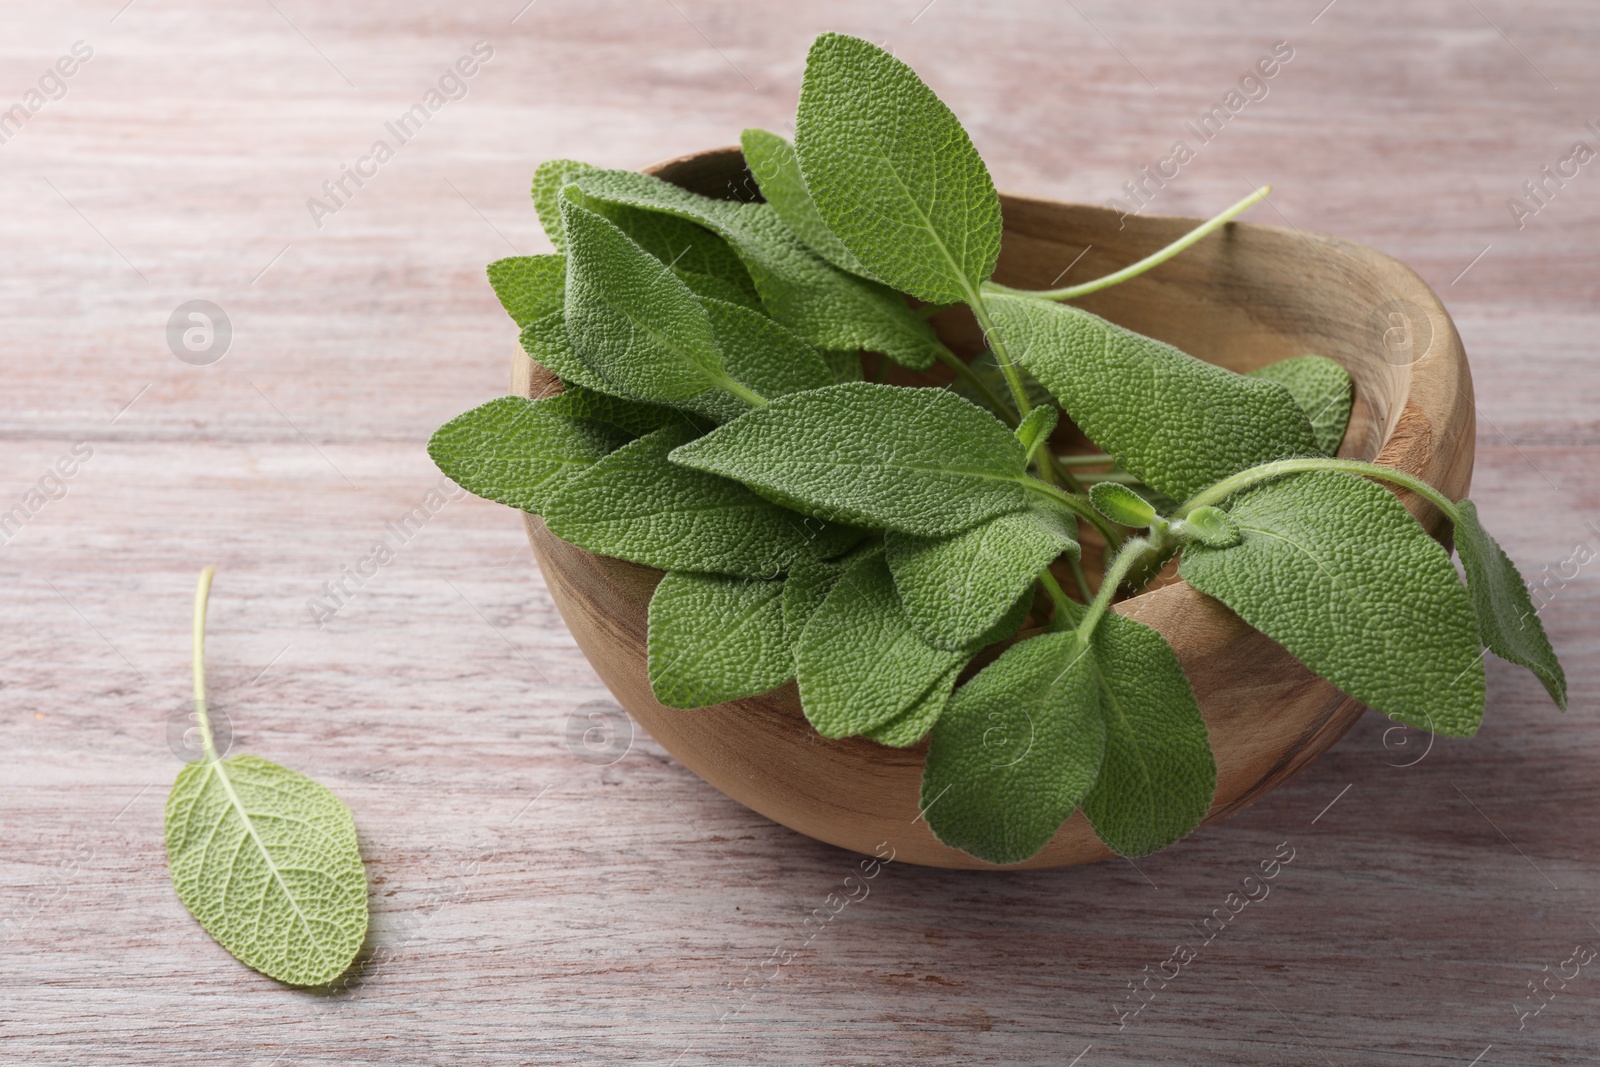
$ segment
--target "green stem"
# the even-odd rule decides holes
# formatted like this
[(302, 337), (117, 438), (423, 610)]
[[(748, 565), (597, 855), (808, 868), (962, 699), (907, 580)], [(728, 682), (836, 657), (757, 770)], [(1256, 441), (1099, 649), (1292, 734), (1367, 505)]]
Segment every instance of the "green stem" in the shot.
[(1034, 478), (1026, 476), (1018, 480), (1027, 488), (1065, 507), (1075, 515), (1093, 525), (1106, 540), (1109, 547), (1116, 547), (1122, 545), (1122, 536), (1116, 530), (1086, 499)]
[(767, 406), (769, 402), (765, 397), (728, 377), (724, 376), (716, 383), (722, 388), (754, 407), (758, 408)]
[(1085, 473), (1083, 477), (1091, 483), (1102, 482), (1111, 482), (1126, 485), (1143, 485), (1142, 481), (1130, 472), (1113, 470), (1105, 472)]
[(1050, 597), (1055, 609), (1050, 628), (1055, 631), (1073, 627), (1071, 620), (1077, 617), (1082, 607), (1068, 597), (1047, 567), (1039, 573), (1038, 578)]
[(1012, 393), (1020, 417), (1026, 417), (1032, 407), (1026, 393), (1026, 389), (1011, 359), (1003, 338), (989, 315), (979, 292), (969, 292), (969, 305), (980, 326)]
[(1048, 463), (1055, 476), (1052, 481), (1058, 480), (1066, 485), (1069, 491), (1081, 495), (1087, 492), (1080, 480), (1070, 470), (1059, 463), (1055, 455), (1046, 451), (1041, 451), (1040, 457)]
[(1105, 572), (1099, 592), (1090, 605), (1087, 612), (1077, 628), (1082, 641), (1087, 643), (1100, 619), (1109, 607), (1118, 588), (1134, 563), (1150, 545), (1142, 538), (1134, 538), (1125, 543)]
[(1112, 456), (1102, 453), (1083, 455), (1057, 455), (1056, 459), (1059, 464), (1070, 467), (1079, 466), (1091, 466), (1112, 464), (1116, 461)]
[(1094, 594), (1089, 585), (1080, 560), (1069, 556), (1068, 560), (1070, 569), (1085, 605), (1094, 600)]
[(1182, 519), (1199, 507), (1219, 504), (1235, 493), (1250, 486), (1289, 474), (1320, 470), (1334, 470), (1365, 476), (1399, 485), (1416, 493), (1433, 504), (1453, 522), (1460, 520), (1456, 504), (1430, 484), (1408, 473), (1395, 469), (1361, 461), (1325, 458), (1305, 458), (1275, 461), (1242, 471), (1201, 491), (1182, 506), (1174, 517)]
[(987, 383), (972, 370), (969, 365), (941, 344), (936, 351), (937, 358), (948, 366), (974, 389), (982, 394), (1005, 422), (1014, 429), (1017, 423), (1000, 397), (994, 393)]
[(219, 758), (215, 748), (207, 704), (204, 667), (204, 645), (205, 623), (209, 594), (215, 570), (215, 566), (207, 566), (200, 572), (195, 595), (193, 625), (193, 674), (195, 713), (197, 725), (200, 731), (204, 756), (208, 762), (216, 762)]
[(1212, 233), (1265, 198), (1271, 191), (1271, 184), (1259, 189), (1162, 249), (1112, 274), (1074, 286), (1047, 290), (1020, 290), (990, 282), (984, 284), (992, 290), (1009, 294), (1056, 300), (1070, 300), (1119, 284), (1167, 261)]

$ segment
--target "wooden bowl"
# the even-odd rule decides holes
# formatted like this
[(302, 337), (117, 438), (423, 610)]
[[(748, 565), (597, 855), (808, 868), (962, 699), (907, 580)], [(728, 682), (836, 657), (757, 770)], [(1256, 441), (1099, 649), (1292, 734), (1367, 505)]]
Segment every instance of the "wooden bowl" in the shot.
[[(1170, 342), (1190, 354), (1241, 371), (1305, 352), (1325, 355), (1345, 365), (1355, 381), (1355, 407), (1340, 456), (1378, 461), (1422, 477), (1454, 498), (1467, 493), (1473, 460), (1475, 424), (1470, 375), (1458, 334), (1436, 296), (1416, 274), (1392, 258), (1360, 244), (1291, 229), (1236, 223), (1138, 279), (1078, 301), (1079, 305), (1133, 330)], [(919, 787), (927, 743), (895, 750), (862, 738), (825, 740), (804, 719), (793, 682), (764, 695), (699, 710), (666, 709), (652, 697), (646, 666), (646, 608), (661, 571), (586, 552), (551, 535), (537, 516), (527, 515), (527, 532), (553, 598), (577, 642), (618, 701), (673, 756), (724, 794), (785, 826), (837, 846), (869, 854), (886, 842), (898, 862), (957, 868), (993, 866), (938, 842), (919, 815)], [(1364, 710), (1219, 603), (1177, 579), (1115, 605), (1114, 610), (1154, 627), (1171, 643), (1198, 696), (1218, 766), (1217, 790), (1207, 823), (1233, 813), (1299, 771), (1339, 739)], [(1195, 226), (1197, 219), (1119, 216), (1108, 209), (1002, 195), (1005, 235), (996, 280), (1033, 289), (1049, 286), (1072, 263), (1071, 279), (1095, 278), (1152, 253)], [(752, 198), (741, 154), (732, 147), (690, 155), (649, 168), (649, 172), (707, 196)], [(1040, 853), (1015, 867), (1040, 869), (1112, 857), (1078, 811)], [(969, 313), (959, 308), (933, 320), (947, 344), (966, 357), (981, 343)], [(558, 385), (546, 371), (517, 355), (512, 388), (521, 395), (545, 395)], [(1439, 537), (1445, 521), (1430, 505), (1404, 493), (1407, 505)]]

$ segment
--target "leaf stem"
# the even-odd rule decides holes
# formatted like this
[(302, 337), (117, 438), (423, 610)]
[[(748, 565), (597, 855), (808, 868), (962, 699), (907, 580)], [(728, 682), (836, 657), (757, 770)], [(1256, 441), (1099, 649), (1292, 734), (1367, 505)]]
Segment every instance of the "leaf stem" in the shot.
[(1077, 628), (1082, 642), (1087, 643), (1100, 619), (1109, 607), (1119, 587), (1136, 560), (1151, 546), (1144, 538), (1134, 538), (1126, 542), (1105, 572), (1099, 591)]
[(1244, 470), (1201, 491), (1182, 506), (1175, 517), (1182, 520), (1198, 507), (1218, 504), (1242, 489), (1289, 474), (1321, 470), (1335, 470), (1369, 477), (1401, 486), (1416, 493), (1437, 507), (1453, 523), (1459, 521), (1459, 512), (1454, 502), (1430, 484), (1404, 471), (1361, 461), (1330, 458), (1300, 458), (1275, 461)]
[(1048, 593), (1055, 610), (1050, 626), (1051, 630), (1063, 630), (1073, 628), (1082, 611), (1082, 606), (1068, 597), (1047, 567), (1040, 571), (1038, 579)]
[(991, 349), (1012, 393), (1020, 417), (1026, 417), (1032, 408), (1024, 384), (1012, 361), (1000, 331), (989, 315), (979, 291), (969, 292), (969, 305)]
[(193, 671), (194, 699), (196, 723), (200, 732), (204, 757), (209, 763), (218, 761), (210, 722), (206, 693), (204, 665), (204, 647), (206, 612), (215, 569), (215, 565), (208, 565), (200, 573), (195, 592), (193, 626)]
[(1068, 563), (1078, 589), (1085, 605), (1094, 600), (1094, 594), (1089, 585), (1080, 559), (1068, 556)]
[(936, 351), (937, 358), (948, 366), (974, 389), (981, 393), (998, 413), (1001, 419), (1014, 429), (1017, 423), (999, 396), (995, 394), (986, 382), (973, 371), (969, 365), (941, 344)]
[(1080, 518), (1086, 520), (1098, 530), (1107, 541), (1108, 546), (1115, 547), (1122, 545), (1122, 535), (1082, 497), (1068, 492), (1035, 478), (1024, 476), (1018, 480), (1027, 488), (1063, 506)]
[(991, 290), (1009, 294), (1054, 300), (1070, 300), (1105, 289), (1137, 276), (1167, 261), (1212, 233), (1265, 198), (1273, 187), (1269, 184), (1257, 190), (1162, 249), (1109, 275), (1071, 287), (1043, 290), (1021, 290), (990, 282), (983, 283)]
[(1059, 455), (1055, 457), (1058, 464), (1069, 467), (1106, 465), (1114, 463), (1114, 457), (1103, 453), (1093, 453), (1084, 455)]
[(759, 408), (767, 406), (769, 402), (765, 397), (729, 377), (724, 376), (717, 383), (720, 387), (754, 407)]

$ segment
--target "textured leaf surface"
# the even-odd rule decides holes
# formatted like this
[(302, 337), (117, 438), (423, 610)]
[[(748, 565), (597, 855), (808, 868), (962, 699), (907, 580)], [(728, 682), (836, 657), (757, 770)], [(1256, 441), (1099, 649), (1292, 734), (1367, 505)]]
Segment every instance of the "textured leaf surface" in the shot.
[(863, 733), (890, 721), (917, 701), (935, 681), (971, 657), (967, 653), (939, 650), (918, 636), (900, 605), (883, 553), (874, 550), (854, 558), (808, 621), (795, 647), (796, 671), (802, 706), (809, 721), (824, 737), (837, 738)]
[(842, 574), (847, 564), (844, 560), (822, 560), (803, 558), (796, 560), (789, 570), (782, 591), (782, 613), (786, 637), (791, 647), (795, 645), (811, 617), (822, 604)]
[(1134, 528), (1144, 528), (1150, 526), (1158, 516), (1155, 507), (1129, 487), (1115, 482), (1101, 482), (1091, 486), (1089, 495), (1092, 505), (1105, 517), (1118, 524)]
[[(976, 384), (964, 376), (957, 376), (950, 385), (954, 391), (995, 414), (1009, 425), (1016, 425), (1020, 422), (1017, 409), (1008, 384), (992, 351), (987, 350), (968, 362), (968, 368), (977, 380)], [(1032, 408), (1054, 407), (1057, 401), (1032, 374), (1020, 366), (1015, 366)]]
[(1309, 422), (1287, 389), (1274, 382), (1240, 375), (1191, 357), (1171, 346), (1120, 327), (1080, 309), (1032, 298), (987, 294), (984, 300), (1012, 355), (1039, 379), (1088, 437), (1144, 482), (1179, 501), (1241, 469), (1276, 459), (1317, 453)]
[(794, 660), (784, 634), (783, 581), (673, 572), (659, 583), (649, 605), (647, 646), (650, 682), (657, 700), (670, 708), (698, 708), (769, 691), (794, 676)]
[(1327, 357), (1308, 355), (1283, 360), (1251, 371), (1249, 376), (1277, 382), (1289, 391), (1308, 418), (1318, 449), (1329, 457), (1336, 454), (1347, 429), (1353, 402), (1353, 382), (1343, 366)]
[(835, 380), (839, 383), (863, 380), (863, 370), (859, 349), (825, 349), (818, 352)]
[(1450, 736), (1470, 736), (1481, 722), (1485, 693), (1480, 638), (1470, 599), (1444, 549), (1427, 534), (1392, 493), (1367, 479), (1339, 472), (1321, 471), (1288, 476), (1241, 492), (1223, 506), (1240, 530), (1240, 544), (1223, 550), (1192, 543), (1185, 550), (1179, 574), (1203, 592), (1218, 599), (1349, 696), (1398, 720)]
[(1001, 215), (998, 197), (983, 161), (956, 117), (907, 65), (876, 45), (848, 35), (829, 33), (817, 37), (808, 54), (796, 123), (796, 144), (805, 183), (826, 225), (874, 276), (927, 302), (948, 303), (974, 299), (979, 284), (992, 274), (1000, 246)]
[(605, 379), (626, 394), (642, 399), (665, 402), (681, 401), (704, 392), (722, 380), (722, 365), (706, 312), (691, 290), (662, 264), (608, 220), (566, 197), (561, 205), (569, 242), (565, 313), (567, 331), (576, 352)]
[(801, 174), (798, 158), (792, 145), (784, 137), (759, 129), (746, 129), (741, 136), (741, 144), (747, 167), (755, 178), (763, 196), (787, 226), (813, 251), (839, 269), (867, 277), (866, 269), (832, 232), (817, 210)]
[(946, 707), (960, 673), (966, 667), (964, 662), (955, 665), (932, 683), (927, 691), (906, 709), (885, 723), (864, 732), (864, 736), (888, 747), (903, 748), (915, 744), (927, 735)]
[(510, 257), (490, 263), (487, 268), (488, 278), (502, 305), (519, 327), (526, 327), (534, 321), (561, 310), (564, 302), (565, 258), (557, 254), (547, 255)]
[[(769, 399), (835, 384), (833, 375), (816, 350), (797, 335), (760, 312), (715, 299), (703, 299), (702, 303), (710, 318), (714, 340), (722, 354), (724, 369), (731, 378)], [(741, 403), (741, 412), (749, 406)]]
[(270, 977), (297, 986), (317, 986), (331, 981), (350, 967), (368, 930), (367, 884), (351, 812), (331, 791), (302, 775), (253, 755), (192, 763), (181, 770), (165, 805), (165, 838), (172, 881), (180, 899), (202, 927), (240, 961)]
[(629, 435), (611, 424), (562, 413), (575, 402), (558, 403), (560, 396), (538, 401), (512, 396), (495, 399), (453, 419), (434, 432), (428, 446), (430, 457), (446, 475), (473, 494), (533, 513), (541, 512), (552, 495), (578, 472), (591, 467), (610, 452), (626, 443)]
[(1038, 449), (1046, 444), (1049, 436), (1057, 425), (1059, 413), (1053, 405), (1034, 407), (1018, 426), (1014, 434), (1024, 449), (1027, 459), (1031, 461)]
[(710, 295), (749, 307), (760, 308), (760, 298), (747, 269), (725, 240), (693, 221), (663, 212), (597, 200), (587, 200), (584, 205), (603, 215), (700, 295)]
[(1088, 649), (1079, 647), (1074, 633), (1053, 633), (1035, 637), (1013, 646), (956, 692), (933, 727), (921, 788), (921, 804), (930, 828), (941, 841), (992, 863), (1017, 863), (1039, 852), (1083, 799), (1098, 775), (1107, 737)]
[(1023, 448), (1001, 422), (971, 403), (943, 389), (898, 387), (867, 383), (845, 383), (789, 396), (746, 414), (673, 454), (674, 462), (739, 480), (769, 497), (822, 518), (933, 536), (953, 534), (985, 519), (1024, 507), (1033, 496), (1025, 487)]
[(954, 536), (933, 538), (891, 532), (885, 535), (886, 555), (904, 610), (920, 634), (936, 647), (955, 650), (970, 644), (992, 627), (1036, 579), (1041, 570), (1063, 553), (1076, 553), (1078, 546), (1065, 516), (1038, 506), (992, 518)]
[(619, 390), (583, 359), (573, 347), (567, 331), (564, 311), (558, 311), (531, 322), (521, 331), (520, 342), (525, 352), (532, 360), (554, 374), (564, 382), (578, 384), (593, 390), (614, 394)]
[(558, 253), (563, 252), (566, 246), (565, 231), (560, 209), (560, 190), (583, 173), (597, 169), (588, 164), (563, 159), (544, 162), (536, 168), (532, 182), (532, 196), (537, 214), (544, 230)]
[(1138, 857), (1176, 842), (1197, 827), (1209, 809), (1215, 792), (1216, 769), (1203, 719), (1191, 687), (1170, 646), (1157, 630), (1111, 612), (1101, 618), (1092, 636), (1090, 665), (1105, 726), (1105, 751), (1098, 778), (1081, 805), (1103, 843), (1121, 855)]
[(810, 250), (784, 223), (770, 204), (715, 200), (694, 194), (648, 175), (625, 171), (590, 171), (578, 183), (587, 197), (666, 212), (700, 223), (725, 239), (748, 269), (769, 315), (820, 349), (864, 349), (883, 353), (914, 370), (931, 366), (942, 346), (930, 325), (908, 307), (901, 296), (889, 287), (844, 273)]
[(1505, 660), (1526, 667), (1537, 676), (1559, 708), (1566, 709), (1566, 682), (1563, 670), (1553, 650), (1524, 583), (1513, 562), (1482, 525), (1471, 500), (1461, 500), (1457, 505), (1460, 520), (1455, 523), (1454, 543), (1466, 574), (1469, 594), (1483, 644)]
[(825, 557), (843, 550), (860, 537), (860, 531), (802, 516), (763, 499), (740, 484), (668, 462), (667, 454), (692, 438), (694, 430), (669, 425), (618, 449), (570, 480), (547, 504), (543, 516), (552, 533), (587, 550), (664, 569), (722, 573), (755, 578), (773, 578), (804, 556)]
[(673, 408), (620, 397), (569, 384), (560, 392), (537, 400), (541, 410), (581, 419), (593, 420), (621, 430), (630, 438), (640, 436), (666, 425), (686, 423), (686, 417)]

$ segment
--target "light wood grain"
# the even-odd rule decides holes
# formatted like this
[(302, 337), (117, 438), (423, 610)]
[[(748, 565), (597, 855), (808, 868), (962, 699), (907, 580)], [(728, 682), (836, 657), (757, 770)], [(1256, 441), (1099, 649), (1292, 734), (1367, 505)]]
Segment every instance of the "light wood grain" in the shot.
[[(1535, 679), (1490, 657), (1487, 722), (1476, 739), (1404, 747), (1370, 714), (1309, 769), (1231, 818), (1146, 861), (1005, 874), (888, 866), (864, 902), (804, 929), (857, 859), (778, 825), (721, 795), (638, 730), (627, 757), (603, 769), (575, 757), (565, 738), (575, 709), (610, 697), (559, 618), (515, 515), (475, 499), (454, 499), (322, 630), (305, 605), (435, 484), (422, 443), (445, 419), (502, 392), (516, 338), (482, 276), (490, 259), (546, 250), (526, 195), (534, 165), (559, 156), (630, 168), (792, 119), (802, 55), (814, 32), (836, 28), (888, 43), (931, 81), (969, 127), (1002, 188), (1063, 202), (1103, 204), (1280, 39), (1297, 55), (1152, 204), (1150, 212), (1201, 217), (1269, 180), (1277, 191), (1249, 219), (1368, 243), (1414, 268), (1442, 297), (1471, 357), (1478, 415), (1473, 492), (1487, 523), (1529, 575), (1554, 574), (1600, 518), (1598, 174), (1591, 163), (1518, 231), (1504, 201), (1585, 133), (1596, 97), (1600, 14), (1580, 0), (1379, 3), (1262, 1), (739, 5), (704, 0), (574, 3), (428, 5), (211, 4), (114, 0), (7, 8), (0, 100), (15, 101), (78, 38), (97, 54), (0, 154), (0, 366), (0, 511), (11, 507), (76, 440), (95, 455), (0, 553), (0, 921), (0, 1063), (117, 1065), (486, 1064), (1008, 1064), (1151, 1065), (1579, 1064), (1593, 1062), (1600, 984), (1587, 970), (1521, 1031), (1512, 1004), (1600, 925), (1600, 594), (1595, 563), (1561, 583), (1542, 614), (1572, 678), (1572, 711), (1556, 714)], [(314, 775), (352, 805), (372, 878), (373, 950), (351, 989), (330, 997), (287, 991), (239, 966), (185, 915), (165, 876), (160, 809), (179, 764), (166, 745), (166, 715), (187, 696), (189, 596), (202, 563), (219, 563), (209, 646), (213, 695), (234, 719), (237, 746)], [(484, 72), (321, 231), (304, 205), (480, 37), (496, 48)], [(1283, 840), (1299, 850), (1265, 902), (1251, 905), (1121, 1031), (1113, 1009)], [(217, 301), (235, 322), (234, 348), (212, 368), (179, 364), (162, 335), (171, 310), (193, 297)]]

